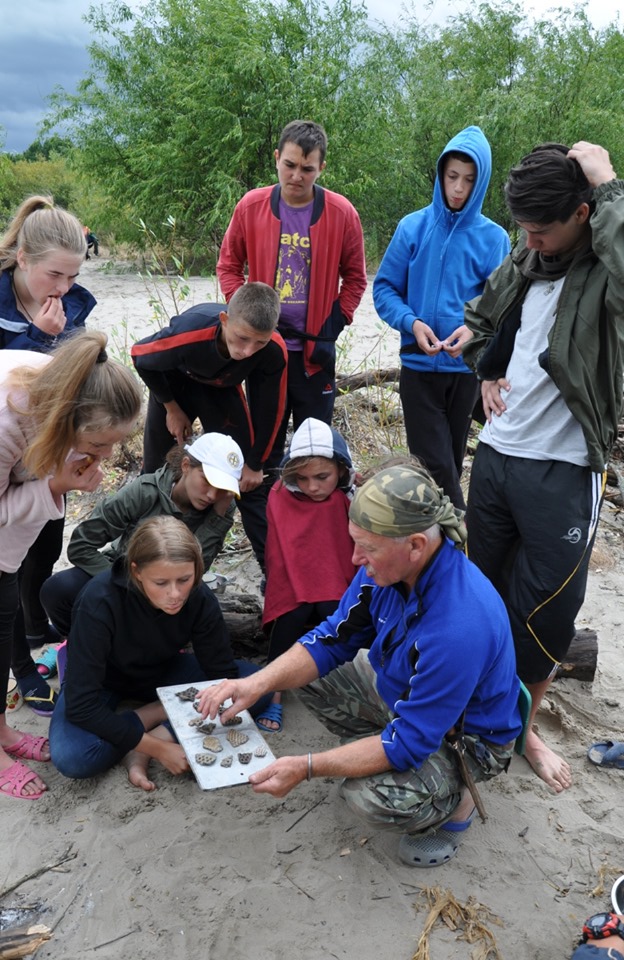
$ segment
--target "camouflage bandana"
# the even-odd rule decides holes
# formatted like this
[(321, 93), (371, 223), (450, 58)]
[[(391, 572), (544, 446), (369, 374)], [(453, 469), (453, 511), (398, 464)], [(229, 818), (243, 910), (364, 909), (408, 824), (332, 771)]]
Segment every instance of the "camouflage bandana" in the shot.
[(424, 531), (437, 524), (441, 527), (443, 534), (461, 548), (466, 541), (466, 530), (463, 520), (463, 513), (455, 508), (449, 499), (425, 471), (411, 466), (394, 466), (382, 470), (365, 483), (357, 492), (350, 509), (350, 519), (356, 526), (381, 536), (397, 538)]

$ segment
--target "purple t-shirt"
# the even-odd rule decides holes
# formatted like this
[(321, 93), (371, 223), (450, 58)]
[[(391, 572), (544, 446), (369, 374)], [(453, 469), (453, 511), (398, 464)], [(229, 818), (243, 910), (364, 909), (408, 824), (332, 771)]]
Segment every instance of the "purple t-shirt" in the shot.
[[(310, 247), (310, 226), (313, 202), (303, 207), (292, 207), (280, 200), (279, 211), (281, 226), (280, 244), (275, 286), (280, 298), (280, 330), (282, 325), (305, 332), (308, 302), (311, 254)], [(283, 335), (288, 351), (303, 351), (303, 340)]]

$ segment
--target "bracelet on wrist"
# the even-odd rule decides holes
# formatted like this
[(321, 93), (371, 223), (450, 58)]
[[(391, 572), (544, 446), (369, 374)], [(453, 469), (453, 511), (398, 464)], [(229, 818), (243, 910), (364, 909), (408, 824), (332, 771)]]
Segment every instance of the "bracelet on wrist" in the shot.
[(313, 775), (312, 760), (312, 756), (311, 752), (308, 752), (307, 759), (307, 774), (306, 778), (308, 782), (312, 779)]

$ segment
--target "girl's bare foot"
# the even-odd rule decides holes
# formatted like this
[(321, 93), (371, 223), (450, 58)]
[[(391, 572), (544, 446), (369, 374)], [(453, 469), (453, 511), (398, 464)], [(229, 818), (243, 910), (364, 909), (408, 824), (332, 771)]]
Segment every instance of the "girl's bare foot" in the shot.
[(156, 789), (156, 785), (149, 778), (147, 774), (149, 759), (147, 755), (136, 750), (132, 750), (124, 757), (123, 762), (128, 772), (128, 780), (134, 786), (148, 792)]

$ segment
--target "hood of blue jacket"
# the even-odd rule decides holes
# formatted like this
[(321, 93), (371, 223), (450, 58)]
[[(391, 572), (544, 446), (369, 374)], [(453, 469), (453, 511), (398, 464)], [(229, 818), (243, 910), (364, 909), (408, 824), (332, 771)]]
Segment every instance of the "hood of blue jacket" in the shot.
[(436, 213), (449, 209), (444, 199), (443, 181), (443, 167), (445, 155), (453, 151), (459, 151), (470, 156), (476, 166), (476, 179), (470, 195), (463, 209), (454, 214), (459, 222), (465, 225), (476, 218), (480, 213), (489, 184), (492, 167), (492, 158), (490, 145), (482, 131), (478, 126), (469, 126), (454, 136), (448, 143), (438, 159), (436, 180), (434, 187), (433, 203)]

